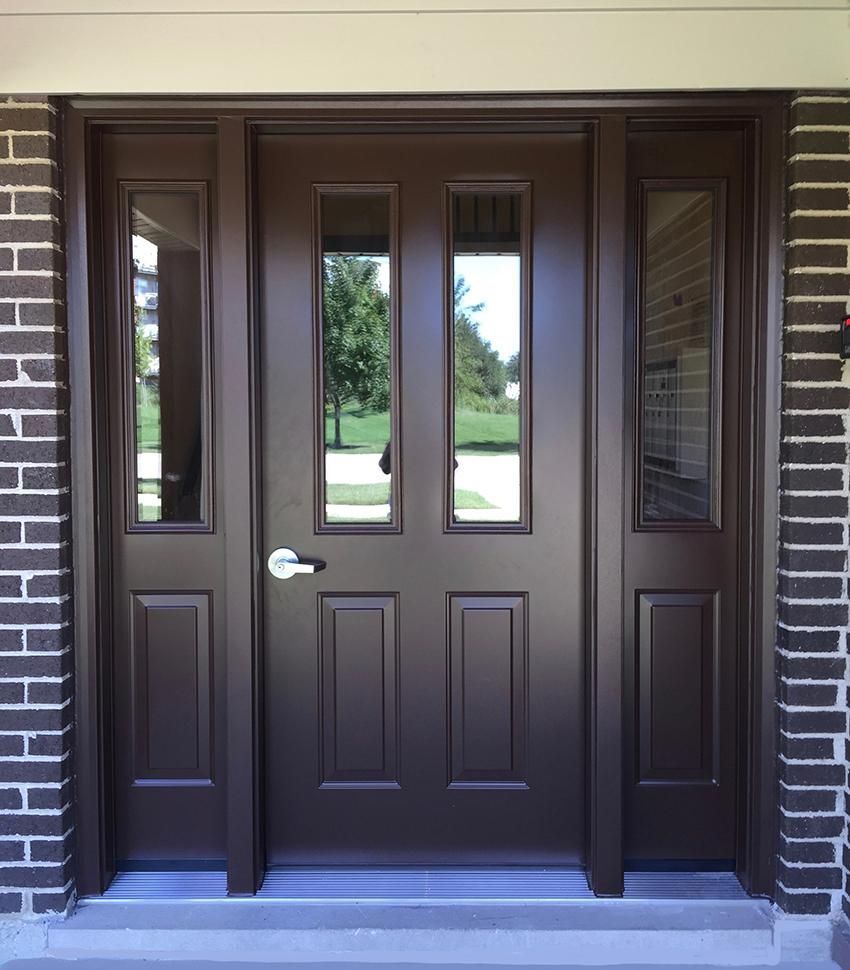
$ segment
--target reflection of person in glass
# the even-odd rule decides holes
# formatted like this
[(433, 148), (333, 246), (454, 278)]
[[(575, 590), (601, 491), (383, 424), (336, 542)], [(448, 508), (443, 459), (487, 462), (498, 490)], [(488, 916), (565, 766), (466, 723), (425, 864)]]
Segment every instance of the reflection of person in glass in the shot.
[[(392, 470), (391, 465), (391, 440), (388, 440), (378, 463), (381, 470), (385, 475), (390, 475)], [(456, 457), (454, 460), (454, 469), (458, 469), (458, 462)]]
[(378, 463), (381, 470), (385, 475), (391, 475), (391, 440), (388, 440)]

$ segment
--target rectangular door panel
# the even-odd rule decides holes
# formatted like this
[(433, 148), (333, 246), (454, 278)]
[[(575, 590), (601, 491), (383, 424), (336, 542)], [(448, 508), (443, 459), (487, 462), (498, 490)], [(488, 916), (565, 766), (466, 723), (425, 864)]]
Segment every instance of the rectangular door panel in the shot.
[(134, 784), (155, 783), (211, 783), (211, 689), (212, 655), (210, 637), (210, 594), (155, 594), (133, 593), (132, 647), (135, 673), (133, 720), (136, 745)]
[(323, 763), (321, 777), (324, 786), (342, 785), (349, 787), (397, 787), (397, 654), (398, 650), (396, 597), (392, 596), (324, 596), (320, 596), (320, 611), (322, 708), (321, 719)]
[(713, 781), (717, 723), (715, 712), (717, 704), (715, 674), (717, 663), (717, 593), (668, 592), (660, 593), (644, 591), (638, 595), (639, 648), (638, 655), (640, 765), (637, 783), (709, 783)]
[(452, 787), (507, 786), (524, 786), (527, 705), (526, 686), (527, 647), (525, 596), (467, 596), (449, 595), (449, 651), (451, 782)]

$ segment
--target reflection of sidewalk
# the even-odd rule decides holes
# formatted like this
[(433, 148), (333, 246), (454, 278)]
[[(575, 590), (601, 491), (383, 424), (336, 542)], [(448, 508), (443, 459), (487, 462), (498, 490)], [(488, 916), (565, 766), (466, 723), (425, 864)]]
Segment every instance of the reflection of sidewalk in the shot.
[(353, 453), (328, 452), (326, 456), (326, 480), (328, 484), (360, 484), (383, 483), (388, 482), (388, 477), (379, 468), (380, 453)]
[(139, 452), (137, 455), (137, 462), (138, 476), (140, 479), (153, 480), (158, 480), (161, 476), (161, 452)]
[(519, 457), (515, 455), (462, 455), (458, 457), (458, 466), (455, 472), (455, 487), (477, 492), (497, 508), (459, 512), (459, 517), (475, 521), (513, 521), (519, 518)]
[(378, 505), (354, 505), (328, 504), (326, 511), (329, 519), (347, 522), (358, 522), (362, 521), (375, 522), (385, 522), (389, 520), (390, 505), (386, 504)]
[[(519, 457), (515, 454), (502, 455), (459, 455), (455, 478), (455, 487), (478, 493), (496, 508), (490, 509), (459, 511), (460, 516), (468, 520), (491, 521), (512, 521), (519, 517)], [(385, 483), (388, 479), (379, 468), (380, 453), (356, 453), (350, 454), (329, 452), (326, 461), (326, 479), (328, 484), (362, 484)], [(333, 514), (346, 515), (351, 514), (355, 518), (376, 513), (377, 509), (360, 507), (360, 515), (333, 507)]]

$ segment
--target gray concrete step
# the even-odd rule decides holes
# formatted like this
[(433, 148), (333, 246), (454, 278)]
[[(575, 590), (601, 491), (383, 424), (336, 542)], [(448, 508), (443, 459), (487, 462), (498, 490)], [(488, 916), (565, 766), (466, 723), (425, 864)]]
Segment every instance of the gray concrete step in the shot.
[[(150, 970), (151, 964), (147, 961), (124, 959), (58, 960), (51, 958), (39, 958), (30, 960), (18, 960), (2, 965), (4, 970)], [(186, 960), (188, 961), (164, 961), (156, 963), (156, 970), (256, 970), (258, 963)], [(793, 970), (841, 970), (838, 964), (831, 962), (800, 962), (755, 966), (750, 970), (773, 970), (783, 966)], [(319, 963), (285, 964), (286, 970), (339, 970), (339, 964)], [(433, 964), (403, 964), (398, 966), (399, 970), (433, 970)], [(356, 970), (389, 970), (386, 964), (359, 963)], [(694, 970), (694, 964), (667, 964), (663, 970)], [(646, 964), (618, 965), (617, 970), (646, 970)], [(469, 964), (444, 965), (440, 970), (469, 970)], [(489, 964), (479, 964), (475, 970), (500, 970), (501, 965)], [(701, 965), (699, 970), (723, 970), (722, 965)], [(564, 970), (592, 970), (589, 965), (579, 966), (573, 965)], [(545, 970), (534, 966), (528, 966), (522, 970)]]
[[(252, 900), (203, 903), (82, 903), (72, 917), (48, 927), (47, 952), (53, 958), (187, 959), (284, 964), (319, 963), (494, 966), (705, 965), (745, 966), (776, 965), (781, 957), (781, 942), (771, 906), (763, 901), (663, 901), (593, 900), (553, 905), (429, 906), (377, 905), (305, 906)], [(800, 951), (798, 958), (829, 958), (828, 941), (821, 953)]]

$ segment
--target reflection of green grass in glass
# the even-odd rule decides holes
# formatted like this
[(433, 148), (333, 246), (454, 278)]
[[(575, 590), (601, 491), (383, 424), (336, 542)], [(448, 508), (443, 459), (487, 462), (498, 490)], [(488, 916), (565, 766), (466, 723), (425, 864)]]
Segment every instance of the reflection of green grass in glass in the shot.
[[(459, 455), (518, 454), (519, 420), (518, 415), (488, 413), (459, 409), (456, 414), (456, 448)], [(337, 452), (329, 445), (328, 450), (333, 453), (382, 453), (390, 434), (389, 414), (361, 410), (352, 405), (343, 409), (341, 424), (343, 450)], [(326, 412), (326, 441), (330, 444), (333, 440), (333, 415)]]
[(387, 504), (389, 500), (389, 485), (383, 483), (361, 484), (347, 484), (333, 483), (327, 485), (327, 491), (326, 502), (331, 505), (361, 505), (366, 506)]
[[(390, 435), (390, 417), (388, 412), (376, 412), (361, 409), (354, 405), (343, 407), (341, 422), (341, 437), (343, 445), (341, 452), (349, 452), (382, 453)], [(326, 410), (326, 440), (328, 451), (337, 452), (333, 447), (334, 435), (333, 411)]]
[(463, 489), (455, 489), (455, 509), (460, 510), (470, 510), (491, 509), (497, 507), (478, 493), (474, 491)]
[(136, 384), (136, 431), (137, 447), (139, 452), (155, 452), (161, 450), (160, 412), (158, 391), (154, 388), (143, 385)]
[(140, 522), (156, 522), (161, 521), (161, 506), (158, 504), (154, 504), (141, 501), (141, 496), (154, 496), (161, 499), (161, 484), (159, 480), (151, 479), (140, 479), (137, 483), (137, 492), (139, 499), (137, 506), (138, 516), (137, 520)]
[(515, 414), (501, 414), (487, 413), (468, 410), (457, 410), (455, 417), (455, 431), (456, 453), (460, 455), (493, 454), (519, 454), (519, 417)]
[[(342, 484), (336, 483), (327, 485), (327, 503), (331, 506), (348, 505), (361, 506), (386, 505), (389, 501), (389, 485), (381, 483), (361, 484)], [(459, 488), (455, 493), (455, 506), (459, 509), (487, 509), (496, 507), (477, 492)], [(360, 518), (356, 521), (372, 521)]]

